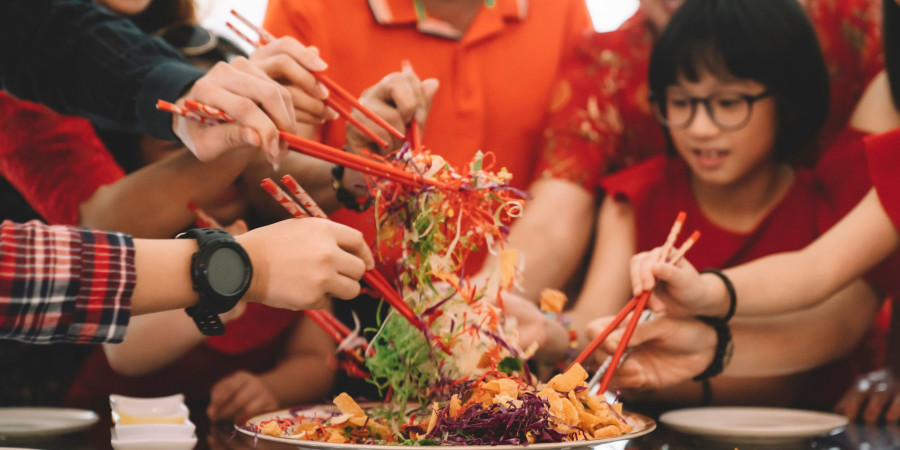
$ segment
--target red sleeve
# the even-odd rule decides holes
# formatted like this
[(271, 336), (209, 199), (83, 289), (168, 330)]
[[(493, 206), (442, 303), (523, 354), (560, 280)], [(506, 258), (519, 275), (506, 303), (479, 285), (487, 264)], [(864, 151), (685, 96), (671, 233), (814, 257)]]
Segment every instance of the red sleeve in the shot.
[(883, 134), (870, 137), (865, 140), (870, 175), (873, 185), (877, 192), (880, 202), (896, 228), (900, 229), (900, 175), (900, 136), (900, 129)]
[[(566, 57), (559, 70), (560, 77), (551, 92), (548, 121), (544, 134), (543, 148), (535, 172), (537, 178), (554, 178), (570, 181), (593, 193), (601, 174), (605, 172), (607, 160), (600, 147), (605, 140), (615, 138), (616, 133), (609, 133), (609, 124), (599, 109), (601, 104), (605, 109), (613, 104), (609, 99), (601, 98), (595, 87), (587, 48), (593, 45), (592, 39), (586, 37)], [(615, 114), (613, 110), (605, 114)]]
[(277, 338), (299, 321), (301, 312), (291, 311), (270, 307), (259, 303), (251, 302), (246, 305), (244, 313), (236, 319), (226, 324), (227, 334), (206, 338), (205, 345), (222, 353), (234, 355), (258, 348)]
[(14, 98), (4, 93), (0, 93), (0, 150), (0, 172), (24, 197), (34, 209), (50, 223), (78, 225), (80, 204), (90, 198), (100, 186), (112, 183), (123, 177), (123, 172), (95, 134), (90, 123), (84, 119), (60, 115), (43, 106)]

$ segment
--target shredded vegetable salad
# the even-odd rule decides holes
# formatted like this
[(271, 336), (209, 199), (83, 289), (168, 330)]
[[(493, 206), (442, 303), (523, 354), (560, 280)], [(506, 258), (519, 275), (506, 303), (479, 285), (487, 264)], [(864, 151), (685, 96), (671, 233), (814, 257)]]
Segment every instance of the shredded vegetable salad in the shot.
[(434, 178), (448, 184), (447, 190), (429, 186), (413, 187), (380, 179), (367, 179), (368, 187), (373, 198), (378, 241), (377, 256), (397, 273), (393, 283), (405, 300), (429, 327), (430, 331), (452, 349), (453, 357), (435, 350), (423, 334), (397, 314), (388, 315), (371, 342), (374, 351), (365, 359), (372, 381), (401, 406), (412, 398), (423, 402), (437, 398), (447, 398), (449, 387), (494, 369), (505, 358), (527, 356), (517, 345), (518, 340), (511, 327), (502, 320), (500, 293), (512, 286), (516, 253), (504, 249), (505, 269), (479, 286), (469, 280), (465, 271), (466, 262), (473, 251), (503, 245), (511, 221), (521, 214), (526, 194), (509, 186), (512, 176), (504, 169), (491, 172), (490, 156), (477, 152), (470, 164), (461, 172), (426, 149), (404, 146), (389, 163), (421, 176)]
[(271, 436), (335, 443), (417, 445), (527, 445), (533, 443), (559, 442), (612, 437), (633, 431), (633, 427), (622, 415), (621, 404), (609, 404), (600, 396), (590, 396), (585, 382), (587, 374), (579, 364), (552, 379), (547, 384), (534, 387), (520, 378), (492, 371), (475, 380), (457, 385), (449, 400), (432, 403), (425, 407), (395, 409), (384, 405), (365, 410), (345, 393), (335, 398), (336, 412), (293, 411), (289, 416), (264, 420), (249, 426), (250, 431)]

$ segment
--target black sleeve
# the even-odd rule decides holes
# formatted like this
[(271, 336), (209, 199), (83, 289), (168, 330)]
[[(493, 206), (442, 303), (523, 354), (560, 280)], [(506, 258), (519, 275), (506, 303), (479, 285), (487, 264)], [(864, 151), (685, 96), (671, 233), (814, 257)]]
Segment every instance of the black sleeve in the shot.
[(154, 109), (157, 98), (173, 101), (204, 73), (184, 61), (178, 52), (158, 38), (148, 36), (129, 21), (93, 4), (90, 0), (0, 0), (0, 86), (19, 97), (43, 103), (63, 113), (81, 115), (103, 126), (132, 131), (142, 131), (159, 138), (175, 140), (170, 116)]

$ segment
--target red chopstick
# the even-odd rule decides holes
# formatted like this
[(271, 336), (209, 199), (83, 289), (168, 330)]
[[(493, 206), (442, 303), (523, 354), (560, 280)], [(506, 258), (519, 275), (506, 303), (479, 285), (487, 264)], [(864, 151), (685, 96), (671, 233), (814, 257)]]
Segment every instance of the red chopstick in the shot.
[[(267, 192), (293, 215), (298, 218), (313, 216), (318, 218), (329, 219), (323, 210), (316, 204), (314, 200), (291, 175), (284, 175), (280, 181), (284, 184), (298, 200), (299, 204), (292, 199), (269, 178), (264, 179), (261, 184)], [(415, 313), (400, 295), (380, 273), (375, 270), (369, 270), (364, 273), (363, 278), (371, 287), (379, 292), (388, 303), (402, 316), (431, 340), (448, 355), (452, 355), (450, 348), (434, 334), (430, 330), (426, 324)]]
[[(317, 71), (311, 71), (312, 75), (337, 97), (348, 103), (398, 139), (404, 139), (404, 135), (376, 114), (361, 104), (356, 98), (326, 75)], [(230, 13), (260, 36), (258, 41), (253, 40), (237, 29), (233, 24), (225, 24), (240, 37), (256, 48), (274, 40), (274, 36), (262, 28), (255, 25), (246, 18), (232, 9)], [(349, 110), (337, 103), (336, 99), (329, 96), (324, 101), (344, 118), (359, 129), (371, 139), (383, 147), (387, 147), (388, 143), (382, 139), (351, 115)]]
[[(285, 132), (280, 131), (281, 140), (287, 141), (291, 149), (308, 155), (377, 177), (386, 179), (409, 186), (416, 187), (427, 185), (445, 189), (450, 188), (445, 182), (411, 173), (390, 165), (358, 155), (352, 154), (324, 144)], [(184, 107), (162, 100), (158, 100), (156, 109), (179, 115), (211, 125), (222, 123), (233, 122), (233, 119), (217, 109), (192, 100), (186, 100)]]
[[(418, 149), (421, 145), (421, 138), (418, 121), (413, 117), (410, 121), (407, 127), (407, 141), (413, 149)], [(414, 71), (411, 64), (408, 60), (404, 59), (401, 64), (403, 73), (409, 73), (413, 75)]]
[[(603, 376), (600, 385), (600, 392), (606, 392), (616, 369), (625, 351), (649, 299), (652, 291), (647, 290), (630, 300), (607, 327), (576, 357), (572, 364), (582, 364), (608, 336), (611, 332), (617, 328), (629, 313), (633, 314), (614, 352), (609, 366)], [(669, 255), (686, 218), (685, 212), (680, 212), (673, 225), (660, 256), (660, 261), (670, 260)], [(676, 252), (671, 260), (673, 264), (678, 262), (700, 237), (700, 231), (694, 231), (691, 235)]]
[(194, 202), (189, 202), (187, 207), (197, 218), (196, 225), (202, 228), (212, 228), (225, 229), (217, 220), (197, 206)]

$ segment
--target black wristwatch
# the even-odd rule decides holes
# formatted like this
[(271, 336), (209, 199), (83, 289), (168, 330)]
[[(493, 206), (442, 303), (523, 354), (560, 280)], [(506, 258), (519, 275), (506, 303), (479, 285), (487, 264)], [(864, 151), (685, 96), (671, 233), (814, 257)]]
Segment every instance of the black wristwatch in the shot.
[(198, 251), (191, 256), (191, 276), (193, 288), (199, 295), (199, 300), (196, 306), (186, 308), (187, 314), (192, 317), (203, 335), (212, 336), (224, 334), (225, 328), (218, 315), (231, 310), (248, 290), (252, 276), (252, 266), (248, 255), (229, 233), (220, 229), (203, 228), (190, 230), (179, 235), (178, 238), (192, 238), (198, 241)]

